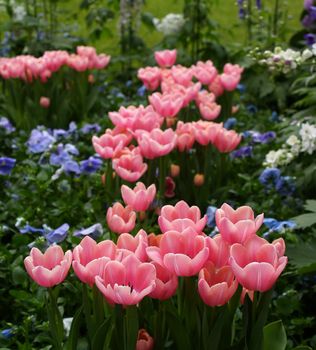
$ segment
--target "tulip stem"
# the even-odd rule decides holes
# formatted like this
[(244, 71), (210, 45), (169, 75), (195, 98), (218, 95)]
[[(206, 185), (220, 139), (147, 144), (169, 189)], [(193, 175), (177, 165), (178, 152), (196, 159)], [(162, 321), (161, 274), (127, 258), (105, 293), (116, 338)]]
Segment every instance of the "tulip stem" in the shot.
[(91, 316), (91, 308), (88, 291), (87, 286), (84, 282), (82, 285), (82, 289), (83, 307), (88, 332), (88, 336), (91, 343), (93, 336), (93, 326)]
[(64, 333), (62, 317), (58, 308), (57, 301), (57, 296), (54, 295), (54, 292), (52, 288), (48, 288), (47, 309), (48, 313), (49, 323), (51, 334), (54, 345), (56, 350), (62, 350), (63, 348), (62, 344), (63, 342)]

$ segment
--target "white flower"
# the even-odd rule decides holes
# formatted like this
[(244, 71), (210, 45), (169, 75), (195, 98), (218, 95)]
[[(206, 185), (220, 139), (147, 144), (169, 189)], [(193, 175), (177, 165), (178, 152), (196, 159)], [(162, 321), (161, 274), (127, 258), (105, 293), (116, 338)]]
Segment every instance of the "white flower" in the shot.
[(13, 8), (13, 15), (15, 20), (19, 22), (22, 22), (26, 15), (27, 14), (26, 11), (25, 7), (22, 5), (17, 5), (11, 8)]
[(284, 149), (280, 149), (276, 151), (271, 151), (267, 154), (264, 162), (263, 165), (267, 167), (276, 167), (289, 164), (294, 158), (293, 154)]
[(316, 128), (315, 126), (308, 123), (303, 123), (299, 132), (300, 136), (301, 136), (302, 142), (301, 152), (307, 152), (308, 154), (312, 154), (316, 149)]
[(293, 155), (297, 156), (299, 154), (301, 146), (301, 143), (299, 139), (296, 135), (292, 134), (286, 141), (286, 144), (290, 146), (290, 149), (293, 154)]
[(163, 33), (165, 36), (175, 34), (179, 32), (182, 28), (185, 22), (184, 18), (182, 14), (178, 14), (170, 13), (160, 20), (155, 18), (153, 22), (157, 30)]
[(301, 58), (303, 62), (307, 60), (313, 56), (313, 52), (311, 50), (307, 49), (305, 49), (302, 54)]

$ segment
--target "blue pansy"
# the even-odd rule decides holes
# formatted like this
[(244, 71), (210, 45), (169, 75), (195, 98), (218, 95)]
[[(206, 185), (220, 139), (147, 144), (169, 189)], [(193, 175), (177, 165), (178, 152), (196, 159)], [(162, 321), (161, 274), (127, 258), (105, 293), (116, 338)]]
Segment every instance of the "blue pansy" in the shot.
[(217, 209), (217, 207), (213, 206), (208, 206), (206, 213), (207, 219), (207, 223), (205, 224), (209, 227), (215, 227), (215, 213)]
[(67, 174), (73, 173), (79, 175), (81, 172), (80, 168), (79, 163), (73, 160), (68, 160), (70, 161), (67, 161), (62, 165), (63, 171)]
[(91, 174), (89, 173), (93, 173), (100, 169), (103, 163), (103, 161), (99, 158), (97, 158), (92, 156), (85, 160), (81, 161), (80, 164), (80, 168), (81, 172)]
[(66, 237), (69, 229), (69, 225), (66, 223), (54, 230), (50, 230), (47, 234), (46, 232), (45, 237), (50, 244), (55, 243), (59, 243), (63, 241)]
[(11, 172), (15, 165), (16, 161), (14, 158), (6, 157), (0, 157), (0, 175), (9, 175)]
[(80, 130), (81, 133), (85, 134), (94, 133), (98, 133), (101, 129), (100, 125), (96, 123), (92, 124), (87, 123), (87, 124), (84, 125)]
[(281, 176), (276, 183), (275, 187), (276, 191), (282, 195), (288, 196), (286, 195), (292, 195), (295, 191), (296, 188), (295, 183), (293, 178), (289, 176)]
[(268, 228), (269, 228), (269, 233), (274, 232), (281, 232), (285, 230), (286, 229), (293, 229), (296, 227), (296, 223), (294, 221), (288, 220), (283, 221), (279, 221), (273, 218), (265, 218), (263, 222), (264, 225)]
[(26, 144), (30, 153), (42, 153), (48, 150), (56, 141), (56, 139), (45, 130), (33, 129), (29, 138)]
[(27, 224), (23, 227), (19, 228), (19, 230), (21, 234), (32, 233), (38, 233), (43, 234), (45, 233), (45, 229), (41, 228), (36, 228), (28, 224)]
[(232, 158), (244, 158), (252, 156), (253, 148), (252, 146), (242, 146), (244, 147), (240, 147), (239, 149), (232, 152), (231, 155)]
[(252, 138), (253, 142), (258, 143), (260, 143), (265, 144), (270, 142), (276, 138), (276, 133), (272, 131), (267, 131), (269, 132), (261, 133), (257, 133), (257, 132), (252, 135)]
[(102, 235), (103, 233), (103, 229), (101, 224), (99, 223), (97, 223), (87, 228), (79, 230), (74, 232), (74, 236), (79, 237), (89, 236), (94, 239), (95, 239)]
[(144, 85), (140, 87), (140, 89), (139, 87), (137, 91), (137, 95), (141, 97), (145, 96), (145, 94), (147, 90), (146, 86)]
[(246, 106), (247, 111), (252, 114), (256, 114), (258, 112), (258, 108), (253, 104), (250, 104)]
[(9, 339), (13, 337), (14, 333), (13, 334), (13, 330), (12, 328), (8, 328), (1, 331), (1, 336), (6, 339)]
[(228, 129), (228, 130), (233, 128), (236, 124), (237, 123), (237, 119), (233, 117), (229, 118), (225, 121), (224, 126), (224, 128)]
[(275, 188), (275, 187), (281, 176), (281, 173), (280, 169), (276, 168), (268, 168), (263, 170), (259, 177), (259, 182), (269, 189)]
[(5, 133), (8, 134), (9, 134), (15, 131), (16, 130), (11, 123), (6, 117), (1, 117), (0, 120), (0, 128), (1, 128), (5, 129)]

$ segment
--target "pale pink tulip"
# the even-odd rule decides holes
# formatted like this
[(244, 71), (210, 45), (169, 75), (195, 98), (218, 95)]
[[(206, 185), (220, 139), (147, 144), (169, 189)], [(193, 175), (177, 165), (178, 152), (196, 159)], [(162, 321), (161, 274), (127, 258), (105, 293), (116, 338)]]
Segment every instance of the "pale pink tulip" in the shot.
[(230, 267), (228, 266), (224, 266), (218, 269), (211, 262), (207, 262), (206, 266), (199, 272), (198, 289), (200, 295), (205, 304), (213, 307), (216, 306), (221, 306), (225, 304), (229, 301), (236, 291), (238, 286), (238, 283)]
[(135, 225), (136, 218), (136, 214), (132, 209), (132, 208), (128, 206), (124, 208), (122, 204), (118, 202), (108, 209), (106, 216), (107, 223), (111, 231), (112, 231), (118, 234), (130, 232), (134, 229)]
[(106, 264), (111, 260), (115, 260), (116, 251), (116, 247), (113, 241), (109, 240), (104, 240), (97, 244), (93, 239), (87, 236), (82, 239), (79, 245), (76, 246), (73, 251), (73, 260), (72, 264), (74, 271), (77, 276), (82, 282), (90, 285), (90, 288), (95, 282), (95, 276), (100, 276), (104, 269)]
[(140, 68), (138, 71), (137, 77), (141, 80), (148, 90), (155, 90), (159, 87), (161, 80), (161, 73), (160, 68), (156, 67), (147, 67), (143, 68)]
[(136, 235), (135, 237), (128, 233), (124, 233), (119, 236), (117, 243), (117, 248), (120, 249), (124, 249), (133, 252), (138, 259), (143, 262), (147, 261), (148, 260), (147, 256), (146, 249), (148, 246), (148, 240), (147, 233), (143, 230), (141, 229)]
[(204, 146), (208, 145), (209, 143), (213, 143), (217, 136), (217, 135), (223, 128), (222, 124), (215, 123), (208, 121), (199, 120), (198, 122), (194, 122), (192, 123), (195, 139), (198, 143)]
[(69, 249), (65, 254), (60, 246), (56, 245), (52, 245), (46, 250), (44, 254), (37, 248), (32, 248), (29, 256), (24, 259), (24, 264), (27, 271), (31, 278), (39, 285), (43, 287), (52, 287), (59, 284), (63, 282), (67, 275), (71, 265), (72, 259), (72, 254)]
[(132, 254), (130, 254), (121, 261), (111, 261), (106, 264), (102, 277), (96, 276), (95, 281), (96, 285), (107, 300), (111, 303), (124, 305), (125, 306), (138, 304), (143, 298), (154, 290), (155, 286), (156, 273), (154, 265), (150, 263), (142, 263)]
[(178, 276), (192, 276), (197, 274), (205, 264), (209, 254), (209, 250), (206, 246), (205, 237), (197, 232), (191, 227), (186, 227), (181, 233), (176, 231), (169, 231), (163, 234), (159, 247), (154, 247), (152, 246), (147, 248), (147, 254), (150, 259), (159, 264), (167, 268), (170, 272), (175, 274)]
[(212, 143), (213, 143), (216, 148), (222, 153), (227, 153), (233, 151), (238, 146), (241, 141), (241, 135), (240, 135), (233, 130), (227, 130), (224, 128), (220, 128), (222, 129), (218, 129), (218, 131)]
[(142, 105), (139, 108), (139, 113), (137, 113), (133, 119), (131, 125), (130, 123), (129, 128), (133, 133), (137, 130), (144, 130), (149, 132), (154, 129), (156, 128), (160, 128), (163, 123), (164, 119), (161, 115), (157, 113), (151, 105), (150, 105), (144, 108)]
[(207, 218), (206, 214), (201, 220), (201, 214), (200, 209), (196, 206), (189, 207), (189, 205), (183, 200), (178, 202), (175, 206), (167, 205), (163, 206), (161, 210), (161, 214), (158, 219), (158, 221), (161, 231), (164, 233), (168, 231), (173, 230), (181, 232), (187, 228), (190, 227), (196, 231), (197, 233), (201, 233), (206, 224)]
[(127, 107), (128, 108), (121, 106), (119, 109), (119, 111), (109, 112), (109, 117), (113, 124), (118, 127), (122, 129), (132, 128), (132, 127), (134, 120), (138, 115), (142, 106), (137, 107), (132, 105), (131, 105)]
[(216, 98), (214, 94), (215, 93), (209, 92), (207, 90), (203, 90), (199, 92), (196, 98), (196, 103), (198, 107), (200, 103), (206, 104), (210, 103), (215, 102)]
[(150, 98), (149, 99), (150, 103), (157, 112), (161, 115), (166, 118), (169, 117), (173, 117), (177, 115), (181, 109), (183, 104), (183, 99), (181, 95), (179, 94), (168, 93), (162, 94), (157, 92), (148, 97)]
[(140, 149), (142, 154), (145, 158), (152, 159), (163, 156), (170, 153), (174, 148), (176, 144), (176, 139), (177, 137), (174, 131), (170, 128), (163, 131), (159, 128), (156, 128), (149, 132), (143, 131), (136, 132), (137, 140)]
[(155, 57), (155, 59), (159, 66), (163, 68), (166, 67), (170, 67), (175, 64), (177, 55), (177, 50), (173, 49), (175, 50), (170, 50), (156, 51), (154, 55)]
[(183, 123), (182, 121), (178, 121), (176, 129), (177, 141), (177, 147), (181, 153), (182, 152), (188, 150), (192, 148), (195, 141), (195, 137), (194, 130), (192, 124), (193, 123)]
[(130, 182), (134, 182), (140, 179), (147, 170), (147, 164), (143, 162), (143, 159), (141, 155), (124, 154), (117, 158), (113, 159), (112, 163), (113, 167), (117, 174), (119, 176), (123, 179)]
[(151, 185), (146, 189), (145, 185), (141, 182), (138, 182), (134, 188), (132, 189), (125, 185), (122, 185), (121, 190), (122, 197), (126, 205), (128, 205), (135, 211), (146, 211), (150, 205), (153, 201), (156, 194), (156, 188), (154, 184)]
[(180, 65), (176, 65), (171, 68), (171, 73), (173, 78), (176, 83), (186, 87), (190, 86), (191, 82), (192, 84), (193, 73), (192, 69)]
[(155, 262), (150, 262), (155, 266), (156, 270), (156, 278), (155, 282), (156, 286), (155, 289), (148, 295), (152, 298), (162, 300), (166, 300), (172, 297), (176, 292), (178, 285), (178, 278), (176, 274), (172, 273), (164, 267)]
[(220, 75), (221, 82), (226, 91), (231, 91), (235, 90), (240, 81), (242, 72), (243, 72), (243, 68), (238, 65), (233, 65), (229, 63), (224, 65), (224, 72)]
[(229, 264), (228, 263), (230, 255), (230, 245), (224, 240), (220, 234), (216, 234), (213, 238), (209, 237), (206, 237), (206, 245), (209, 249), (209, 256), (208, 261), (210, 261), (214, 264), (217, 269)]
[(213, 94), (217, 97), (221, 96), (224, 92), (225, 91), (222, 83), (221, 78), (218, 74), (214, 79), (211, 84), (209, 84), (208, 88), (210, 92), (215, 93)]
[(216, 224), (219, 230), (222, 237), (226, 242), (230, 244), (239, 243), (244, 243), (254, 235), (259, 229), (263, 222), (264, 214), (261, 214), (254, 218), (254, 213), (252, 209), (248, 206), (244, 206), (240, 207), (235, 210), (226, 203), (221, 206), (221, 208), (216, 210), (215, 216), (216, 220)]
[(192, 68), (194, 76), (203, 84), (208, 85), (212, 83), (216, 77), (218, 73), (211, 60), (208, 61), (204, 62), (201, 61), (197, 62), (196, 66), (193, 66)]
[(136, 346), (136, 350), (152, 350), (154, 346), (154, 340), (145, 329), (140, 329), (138, 333), (137, 341)]
[(245, 288), (252, 291), (257, 291), (264, 292), (272, 288), (280, 274), (284, 269), (287, 263), (287, 257), (279, 255), (280, 251), (277, 246), (278, 245), (271, 244), (264, 239), (255, 235), (247, 241), (244, 245), (237, 243), (232, 246), (230, 251), (231, 255), (229, 262), (234, 273), (239, 283)]
[(211, 103), (200, 103), (199, 106), (199, 110), (203, 118), (207, 120), (213, 120), (217, 118), (220, 114), (221, 110), (221, 106), (214, 102), (209, 102)]

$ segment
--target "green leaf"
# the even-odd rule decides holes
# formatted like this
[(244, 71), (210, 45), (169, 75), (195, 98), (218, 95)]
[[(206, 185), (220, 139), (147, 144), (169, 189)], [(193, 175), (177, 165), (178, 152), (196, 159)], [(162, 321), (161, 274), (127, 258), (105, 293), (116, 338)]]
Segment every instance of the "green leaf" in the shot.
[(308, 211), (315, 212), (316, 214), (316, 200), (307, 200), (304, 206), (304, 208)]
[(68, 350), (77, 350), (79, 331), (83, 315), (83, 306), (81, 306), (76, 312), (72, 321), (71, 327), (67, 343), (66, 348)]
[(285, 330), (281, 320), (279, 320), (271, 323), (265, 326), (263, 330), (264, 337), (263, 346), (263, 350), (284, 350), (286, 347), (287, 342), (287, 338)]
[(292, 350), (312, 350), (312, 348), (308, 346), (302, 345), (296, 347)]
[(109, 328), (110, 323), (111, 321), (111, 317), (108, 318), (104, 320), (104, 321), (99, 327), (96, 331), (93, 337), (92, 342), (91, 349), (94, 350), (98, 350), (103, 349), (104, 342), (106, 341), (107, 335), (107, 331)]
[(316, 217), (315, 213), (306, 213), (308, 214), (303, 214), (292, 218), (297, 224), (298, 228), (306, 228), (312, 226), (316, 223)]
[(299, 273), (308, 273), (316, 271), (316, 257), (315, 253), (316, 249), (316, 241), (305, 243), (301, 243), (294, 246), (287, 246), (287, 254), (291, 263), (297, 268)]

